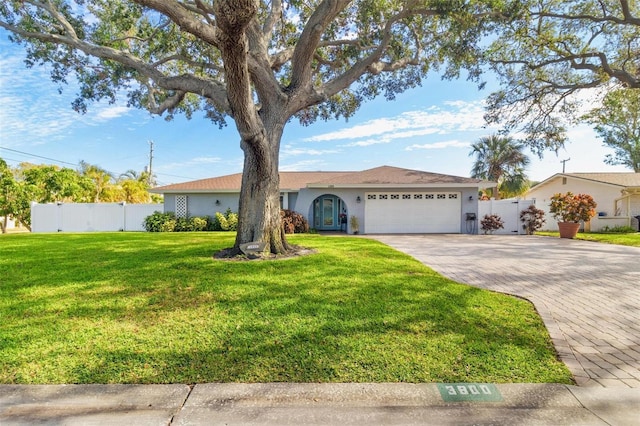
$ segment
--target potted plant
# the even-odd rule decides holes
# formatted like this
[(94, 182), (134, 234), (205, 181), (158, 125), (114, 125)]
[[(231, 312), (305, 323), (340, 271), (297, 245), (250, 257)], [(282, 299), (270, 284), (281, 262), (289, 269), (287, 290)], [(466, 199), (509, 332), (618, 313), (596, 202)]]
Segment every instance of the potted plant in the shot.
[(566, 193), (556, 193), (551, 197), (550, 212), (558, 222), (558, 226), (561, 238), (574, 238), (578, 231), (581, 222), (588, 222), (596, 213), (595, 209), (597, 205), (592, 196), (585, 194), (578, 194), (574, 195), (571, 191)]
[(358, 234), (359, 230), (359, 222), (358, 218), (354, 215), (353, 214), (350, 218), (350, 226), (353, 234)]

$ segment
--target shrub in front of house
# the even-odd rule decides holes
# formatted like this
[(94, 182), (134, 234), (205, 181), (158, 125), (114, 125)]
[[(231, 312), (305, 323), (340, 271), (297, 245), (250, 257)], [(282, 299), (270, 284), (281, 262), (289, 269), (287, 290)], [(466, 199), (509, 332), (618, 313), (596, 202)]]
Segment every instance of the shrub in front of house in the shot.
[(148, 216), (144, 220), (144, 227), (147, 232), (172, 232), (175, 227), (175, 214), (171, 212), (163, 213), (156, 210), (154, 213)]
[[(181, 232), (204, 231), (237, 231), (238, 223), (238, 215), (229, 209), (224, 213), (216, 212), (214, 217), (199, 217), (177, 218), (173, 212), (162, 213), (157, 211), (144, 219), (144, 229), (149, 232)], [(289, 234), (296, 233), (309, 233), (309, 224), (302, 215), (292, 210), (282, 210), (281, 212), (283, 225), (285, 232)]]
[(491, 233), (496, 230), (504, 228), (504, 223), (499, 215), (495, 214), (490, 215), (486, 214), (483, 218), (480, 223), (483, 231), (485, 235)]
[(212, 219), (210, 225), (206, 230), (217, 231), (237, 231), (238, 221), (238, 215), (234, 213), (228, 208), (224, 214), (220, 212), (216, 212), (214, 217)]
[(520, 219), (523, 224), (523, 229), (525, 229), (527, 235), (533, 235), (535, 231), (537, 231), (541, 229), (546, 220), (544, 217), (545, 214), (543, 210), (535, 208), (535, 205), (531, 205), (526, 209), (522, 210), (520, 213)]
[(175, 225), (174, 232), (189, 232), (202, 231), (206, 230), (208, 223), (208, 218), (204, 217), (192, 217), (188, 218), (178, 218), (174, 221), (177, 223)]
[(208, 225), (208, 218), (204, 217), (195, 217), (191, 218), (191, 220), (192, 224), (191, 225), (193, 231), (205, 231)]
[(309, 225), (306, 219), (300, 214), (296, 212), (291, 210), (286, 209), (281, 211), (282, 225), (283, 225), (285, 233), (289, 234), (296, 233), (309, 233)]
[(205, 217), (176, 218), (175, 214), (172, 212), (163, 213), (156, 211), (151, 215), (147, 216), (144, 221), (144, 227), (147, 232), (180, 232), (201, 231), (206, 230), (209, 220)]

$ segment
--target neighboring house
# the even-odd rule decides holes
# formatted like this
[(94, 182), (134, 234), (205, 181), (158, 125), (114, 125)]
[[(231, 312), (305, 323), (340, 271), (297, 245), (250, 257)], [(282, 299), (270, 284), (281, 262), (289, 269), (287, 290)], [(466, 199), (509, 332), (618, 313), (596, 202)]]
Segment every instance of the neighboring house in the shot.
[[(345, 231), (352, 234), (348, 221), (352, 215), (359, 219), (359, 233), (464, 233), (470, 230), (477, 233), (478, 197), (479, 188), (496, 185), (482, 180), (383, 166), (358, 172), (280, 172), (281, 208), (297, 211), (307, 219), (311, 227), (321, 231)], [(150, 192), (164, 194), (164, 212), (173, 212), (179, 216), (211, 216), (216, 212), (237, 211), (242, 174), (229, 175), (154, 188)]]
[(535, 199), (536, 207), (545, 211), (546, 217), (545, 229), (557, 230), (557, 223), (549, 213), (549, 205), (551, 196), (557, 193), (571, 192), (575, 194), (587, 194), (592, 196), (597, 204), (596, 210), (598, 214), (585, 226), (585, 230), (599, 231), (606, 226), (610, 228), (617, 226), (630, 226), (638, 229), (636, 216), (640, 215), (640, 173), (626, 173), (559, 173), (545, 180), (528, 191), (526, 195), (526, 199)]

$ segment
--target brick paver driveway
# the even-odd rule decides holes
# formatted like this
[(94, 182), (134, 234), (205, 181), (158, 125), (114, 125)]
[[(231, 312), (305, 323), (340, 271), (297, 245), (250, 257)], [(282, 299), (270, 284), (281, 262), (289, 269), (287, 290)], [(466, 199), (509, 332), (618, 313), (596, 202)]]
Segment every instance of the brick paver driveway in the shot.
[(530, 236), (419, 235), (374, 235), (369, 236), (410, 255), (442, 274), (459, 282), (523, 297), (533, 302), (544, 321), (560, 356), (573, 373), (578, 386), (615, 386), (640, 387), (640, 248), (629, 247), (555, 238)]

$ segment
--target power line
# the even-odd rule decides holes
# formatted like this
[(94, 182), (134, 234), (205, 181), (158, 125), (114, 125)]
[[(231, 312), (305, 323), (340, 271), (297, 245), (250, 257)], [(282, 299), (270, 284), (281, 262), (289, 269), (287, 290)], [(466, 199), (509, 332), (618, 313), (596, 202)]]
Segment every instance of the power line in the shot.
[(18, 163), (22, 162), (23, 160), (16, 159), (5, 157), (4, 156), (2, 157), (1, 158), (6, 161), (10, 161)]
[[(44, 159), (55, 162), (60, 163), (66, 164), (74, 166), (78, 166), (78, 163), (72, 163), (47, 157), (29, 153), (21, 151), (0, 146), (0, 149), (20, 154), (33, 157)], [(177, 175), (162, 173), (156, 173), (154, 174), (159, 175), (180, 178), (194, 180), (195, 178)], [(11, 159), (6, 158), (12, 161), (21, 162), (21, 160)], [(115, 173), (109, 172), (115, 176)], [(153, 151), (151, 151), (152, 156)]]
[(20, 154), (38, 158), (45, 159), (47, 160), (70, 165), (75, 166), (77, 166), (77, 163), (72, 163), (47, 157), (29, 153), (0, 146), (0, 149)]
[(196, 178), (183, 176), (176, 175), (163, 173), (155, 173), (156, 175), (163, 176), (168, 176), (172, 177), (188, 179), (192, 180), (196, 180)]

